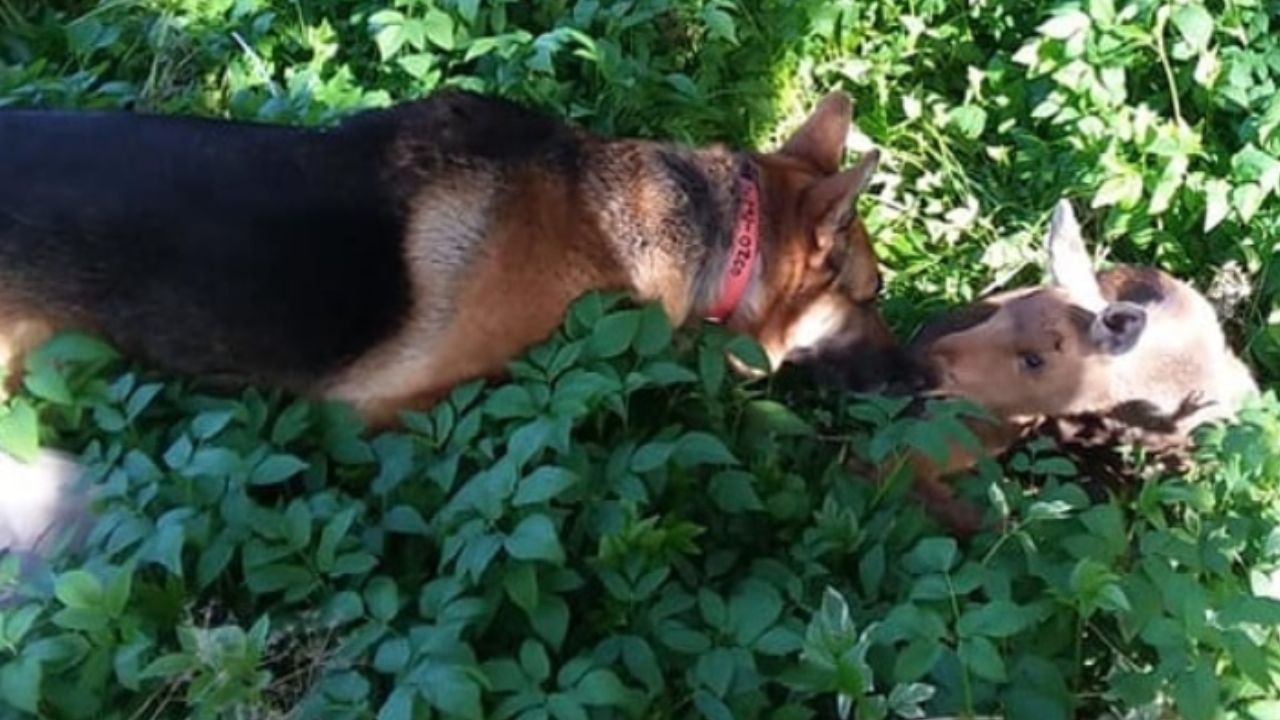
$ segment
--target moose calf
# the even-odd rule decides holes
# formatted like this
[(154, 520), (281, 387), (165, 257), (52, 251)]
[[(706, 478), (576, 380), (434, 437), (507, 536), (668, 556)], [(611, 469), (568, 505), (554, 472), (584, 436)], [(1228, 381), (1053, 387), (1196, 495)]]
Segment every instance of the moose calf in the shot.
[[(926, 326), (911, 344), (912, 354), (929, 375), (929, 395), (967, 398), (987, 410), (997, 422), (974, 421), (969, 424), (989, 454), (1001, 453), (1030, 431), (1050, 425), (1070, 433), (1090, 433), (1094, 442), (1138, 445), (1158, 455), (1184, 450), (1196, 426), (1230, 417), (1257, 387), (1248, 367), (1231, 351), (1212, 305), (1192, 287), (1153, 267), (1118, 266), (1096, 274), (1070, 203), (1061, 199), (1053, 211), (1047, 239), (1048, 285), (1003, 292), (948, 314)], [(981, 521), (976, 509), (959, 502), (941, 477), (974, 464), (975, 454), (957, 446), (941, 466), (922, 456), (910, 458), (917, 491), (932, 512), (959, 534), (975, 531)]]

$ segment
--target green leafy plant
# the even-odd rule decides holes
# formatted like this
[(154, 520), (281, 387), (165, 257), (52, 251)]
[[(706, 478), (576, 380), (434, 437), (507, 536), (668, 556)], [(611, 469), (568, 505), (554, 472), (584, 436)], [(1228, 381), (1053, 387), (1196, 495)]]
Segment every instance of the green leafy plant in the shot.
[[(83, 550), (19, 571), (12, 557), (0, 564), (0, 699), (7, 714), (61, 718), (260, 717), (496, 718), (727, 717), (1275, 718), (1280, 707), (1280, 489), (1280, 405), (1270, 392), (1228, 426), (1204, 431), (1191, 472), (1136, 481), (1128, 494), (1092, 501), (1077, 481), (1082, 469), (1042, 442), (962, 479), (962, 495), (986, 507), (994, 528), (961, 545), (940, 532), (909, 495), (905, 475), (876, 487), (857, 469), (970, 440), (960, 420), (974, 408), (943, 402), (923, 421), (897, 399), (821, 393), (790, 373), (747, 383), (727, 370), (725, 352), (759, 365), (760, 349), (715, 327), (673, 333), (658, 309), (592, 294), (577, 302), (555, 335), (511, 364), (507, 381), (465, 384), (429, 412), (405, 413), (401, 431), (370, 434), (341, 407), (252, 389), (226, 396), (131, 365), (93, 337), (61, 335), (25, 368), (22, 391), (0, 408), (0, 447), (23, 459), (48, 446), (72, 450), (87, 468), (97, 511)], [(62, 2), (0, 0), (0, 106), (124, 108), (315, 124), (451, 86), (504, 93), (606, 132), (766, 146), (789, 130), (823, 90), (843, 86), (858, 101), (853, 149), (882, 148), (882, 171), (861, 204), (889, 277), (885, 311), (904, 334), (931, 308), (1018, 282), (1036, 282), (1043, 217), (1060, 195), (1073, 196), (1108, 257), (1162, 265), (1208, 290), (1268, 386), (1279, 368), (1275, 325), (1278, 156), (1274, 6), (1256, 2), (861, 2), (682, 0), (512, 2), (505, 0)]]

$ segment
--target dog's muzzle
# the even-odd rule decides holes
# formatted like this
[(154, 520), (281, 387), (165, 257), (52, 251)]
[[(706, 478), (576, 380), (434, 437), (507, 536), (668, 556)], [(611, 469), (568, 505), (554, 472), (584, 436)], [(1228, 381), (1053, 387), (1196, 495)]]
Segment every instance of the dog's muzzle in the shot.
[(899, 394), (912, 394), (927, 387), (929, 382), (928, 374), (904, 352), (898, 349), (873, 349), (857, 342), (843, 347), (817, 350), (798, 360), (797, 364), (804, 368), (818, 384), (853, 392)]

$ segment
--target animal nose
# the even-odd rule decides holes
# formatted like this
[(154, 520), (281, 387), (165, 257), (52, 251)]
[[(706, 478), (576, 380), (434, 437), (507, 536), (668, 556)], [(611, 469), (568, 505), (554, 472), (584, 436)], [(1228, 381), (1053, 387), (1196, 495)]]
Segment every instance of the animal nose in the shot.
[(932, 384), (932, 377), (927, 367), (908, 355), (903, 354), (895, 358), (894, 371), (885, 389), (887, 393), (895, 395), (914, 394), (926, 389)]
[(862, 344), (855, 344), (838, 350), (829, 349), (811, 356), (802, 363), (818, 383), (834, 386), (847, 391), (893, 394), (909, 393), (923, 381), (915, 364), (898, 348), (882, 349), (872, 348)]

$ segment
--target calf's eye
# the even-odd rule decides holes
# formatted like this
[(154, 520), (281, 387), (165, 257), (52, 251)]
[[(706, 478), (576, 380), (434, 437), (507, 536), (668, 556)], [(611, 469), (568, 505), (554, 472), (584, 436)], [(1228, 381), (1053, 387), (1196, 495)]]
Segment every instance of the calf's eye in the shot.
[(1019, 354), (1019, 359), (1022, 367), (1030, 371), (1039, 370), (1046, 363), (1040, 354), (1033, 352), (1024, 352)]

